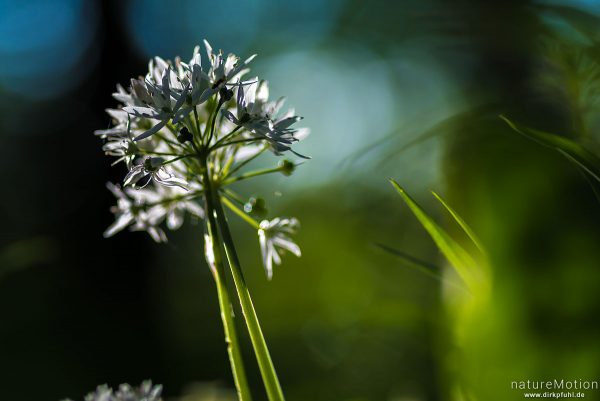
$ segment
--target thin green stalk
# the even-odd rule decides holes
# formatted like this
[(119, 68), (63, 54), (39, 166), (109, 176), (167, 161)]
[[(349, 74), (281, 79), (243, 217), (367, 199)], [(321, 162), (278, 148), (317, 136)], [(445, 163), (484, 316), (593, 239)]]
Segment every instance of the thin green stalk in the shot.
[[(224, 335), (235, 385), (237, 392), (240, 401), (252, 401), (252, 399), (245, 372), (234, 320), (233, 311), (229, 295), (229, 291), (225, 282), (225, 278), (224, 269), (221, 260), (220, 267), (215, 258), (215, 264), (214, 275), (217, 288), (221, 318), (223, 323)], [(217, 254), (215, 248), (220, 248), (220, 246), (213, 238), (213, 253)]]
[[(222, 143), (236, 134), (242, 127), (241, 125), (236, 127), (229, 133), (221, 138), (214, 144), (212, 148), (217, 147)], [(210, 149), (209, 152), (210, 154)]]
[(221, 185), (228, 185), (238, 181), (258, 176), (272, 173), (277, 172), (281, 172), (283, 168), (280, 166), (271, 168), (258, 170), (245, 173), (238, 176), (228, 178), (223, 181)]
[(162, 164), (163, 166), (174, 162), (188, 157), (195, 156), (191, 154), (185, 154), (180, 156), (179, 156), (172, 159), (166, 161)]
[(177, 156), (180, 154), (176, 153), (160, 152), (150, 151), (146, 151), (142, 149), (140, 149), (140, 153), (145, 155), (158, 156)]
[(214, 134), (215, 125), (218, 114), (223, 102), (219, 99), (214, 111), (214, 113), (212, 116), (212, 121), (211, 128), (209, 133), (208, 138), (206, 141), (206, 145), (209, 146)]
[(215, 145), (211, 147), (211, 151), (222, 147), (229, 146), (234, 144), (245, 143), (255, 142), (265, 140), (262, 138), (247, 138), (249, 139), (232, 140), (234, 141), (226, 142), (222, 143), (217, 146), (215, 143)]
[(220, 199), (213, 193), (217, 216), (217, 220), (225, 247), (225, 251), (230, 267), (246, 323), (248, 330), (264, 383), (269, 401), (284, 401), (284, 396), (265, 340), (260, 325), (256, 312), (253, 305), (249, 291), (244, 279), (239, 260)]
[(193, 111), (195, 124), (196, 126), (196, 133), (198, 138), (200, 138), (201, 134), (200, 133), (200, 127), (199, 118), (196, 106), (194, 106)]
[(235, 213), (241, 218), (247, 222), (253, 227), (256, 229), (260, 229), (260, 224), (255, 220), (239, 208), (227, 198), (222, 196), (221, 200), (227, 207)]
[[(225, 280), (225, 274), (221, 246), (220, 247), (221, 239), (217, 227), (212, 191), (208, 172), (205, 167), (203, 178), (204, 182), (208, 184), (205, 186), (206, 216), (207, 229), (212, 245), (212, 250), (214, 257), (214, 266), (211, 266), (217, 287), (221, 316), (224, 328), (225, 341), (227, 345), (227, 349), (234, 380), (238, 395), (239, 401), (250, 401), (252, 400), (246, 376), (237, 335), (234, 322), (233, 311), (230, 300), (229, 293)], [(203, 166), (207, 167), (205, 161)]]
[(240, 163), (235, 166), (232, 170), (227, 172), (226, 176), (230, 176), (255, 159), (259, 156), (265, 151), (267, 150), (268, 146), (263, 146), (263, 148), (256, 153), (256, 154), (252, 156)]

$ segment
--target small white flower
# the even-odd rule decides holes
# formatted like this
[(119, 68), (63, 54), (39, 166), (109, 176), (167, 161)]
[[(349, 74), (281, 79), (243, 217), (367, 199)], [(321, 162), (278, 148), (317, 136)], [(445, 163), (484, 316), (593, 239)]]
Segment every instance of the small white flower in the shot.
[(230, 53), (225, 59), (223, 56), (222, 52), (214, 53), (211, 46), (207, 40), (203, 40), (205, 45), (209, 61), (211, 66), (207, 74), (205, 75), (210, 84), (211, 94), (217, 93), (220, 89), (224, 87), (236, 78), (239, 78), (243, 73), (246, 67), (257, 55), (252, 55), (244, 61), (240, 62), (238, 57)]
[[(129, 190), (128, 193), (141, 204), (152, 205), (148, 207), (148, 214), (152, 216), (159, 221), (165, 220), (168, 228), (174, 230), (180, 228), (183, 223), (186, 212), (199, 218), (204, 218), (204, 211), (197, 201), (190, 197), (190, 191), (181, 188), (177, 186), (166, 186), (158, 185), (151, 188), (147, 188), (136, 190)], [(194, 188), (195, 193), (200, 193), (202, 188)]]
[[(132, 231), (146, 231), (157, 242), (167, 242), (166, 233), (158, 226), (164, 221), (169, 229), (174, 230), (181, 226), (186, 212), (200, 218), (204, 218), (204, 211), (189, 192), (178, 187), (153, 186), (140, 189), (127, 188), (123, 190), (118, 186), (108, 182), (107, 187), (117, 198), (117, 205), (110, 209), (115, 215), (115, 222), (105, 231), (104, 236), (108, 238), (127, 227)], [(196, 194), (201, 193), (201, 188), (193, 188)]]
[(269, 92), (267, 82), (263, 80), (259, 82), (257, 77), (254, 81), (237, 84), (236, 115), (228, 110), (223, 110), (222, 114), (230, 121), (238, 126), (242, 126), (257, 137), (266, 141), (274, 153), (279, 155), (286, 151), (290, 151), (300, 157), (307, 158), (291, 149), (291, 145), (306, 136), (307, 131), (302, 129), (294, 129), (290, 127), (303, 118), (294, 115), (294, 110), (289, 110), (283, 117), (274, 119), (286, 99), (280, 98), (274, 102), (268, 102)]
[(150, 236), (157, 242), (166, 242), (166, 236), (163, 230), (158, 227), (160, 220), (148, 214), (135, 199), (128, 195), (118, 186), (108, 182), (107, 187), (117, 199), (117, 205), (110, 209), (115, 215), (115, 221), (104, 233), (105, 238), (112, 236), (127, 227), (131, 226), (132, 231), (147, 231)]
[(263, 263), (268, 279), (271, 279), (273, 274), (273, 262), (277, 265), (281, 265), (281, 257), (286, 250), (299, 257), (301, 256), (301, 251), (298, 245), (292, 241), (289, 235), (294, 234), (299, 226), (299, 221), (295, 218), (276, 218), (272, 220), (264, 220), (260, 223), (260, 227), (258, 233)]
[[(166, 161), (161, 157), (148, 157), (144, 159), (143, 163), (132, 166), (124, 179), (124, 186), (134, 186), (141, 180), (149, 178), (162, 185), (167, 186), (176, 186), (181, 188), (187, 190), (188, 183), (174, 174), (167, 171), (167, 168), (163, 165)], [(148, 181), (140, 187), (144, 187), (151, 181)]]
[[(140, 80), (132, 80), (132, 91), (143, 105), (132, 105), (124, 107), (123, 110), (135, 117), (160, 121), (133, 140), (137, 141), (152, 136), (166, 126), (170, 119), (175, 116), (186, 100), (189, 90), (189, 83), (180, 89), (176, 87), (171, 88), (171, 83), (175, 75), (172, 71), (170, 66), (164, 60), (156, 58), (167, 65), (154, 68), (151, 62), (150, 71), (143, 82)], [(157, 77), (158, 71), (163, 68), (160, 82)]]

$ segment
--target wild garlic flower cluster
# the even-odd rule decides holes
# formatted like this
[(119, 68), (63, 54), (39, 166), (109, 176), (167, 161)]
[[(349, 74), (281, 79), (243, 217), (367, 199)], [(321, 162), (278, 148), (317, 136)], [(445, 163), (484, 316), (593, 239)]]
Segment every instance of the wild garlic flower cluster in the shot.
[(119, 85), (113, 96), (120, 104), (119, 108), (106, 110), (113, 122), (110, 128), (94, 132), (104, 140), (103, 149), (106, 155), (114, 157), (114, 164), (124, 164), (128, 171), (121, 185), (106, 184), (118, 201), (112, 209), (116, 220), (105, 232), (106, 238), (128, 227), (131, 231), (146, 231), (157, 242), (167, 241), (164, 227), (173, 230), (180, 227), (186, 215), (202, 220), (205, 214), (204, 199), (208, 184), (229, 207), (257, 229), (267, 275), (271, 278), (273, 262), (279, 265), (281, 254), (287, 250), (299, 257), (300, 249), (290, 238), (298, 225), (296, 219), (255, 220), (262, 208), (262, 200), (251, 199), (249, 203), (229, 188), (230, 184), (259, 175), (279, 172), (289, 176), (297, 166), (292, 161), (282, 160), (273, 168), (255, 171), (243, 171), (249, 163), (266, 151), (279, 155), (289, 152), (301, 158), (306, 158), (292, 150), (292, 145), (309, 134), (307, 128), (292, 128), (301, 119), (291, 110), (280, 114), (285, 99), (270, 101), (267, 82), (256, 77), (244, 78), (249, 71), (247, 67), (254, 56), (243, 61), (233, 54), (224, 56), (221, 51), (215, 52), (205, 40), (206, 59), (202, 60), (199, 46), (195, 47), (191, 60), (187, 63), (178, 58), (172, 61), (156, 57), (150, 61), (147, 76), (132, 79), (128, 90)]
[(161, 395), (162, 391), (162, 385), (154, 385), (154, 387), (150, 381), (144, 381), (139, 388), (134, 388), (127, 384), (121, 384), (116, 392), (115, 392), (105, 384), (97, 387), (96, 391), (87, 395), (84, 400), (87, 401), (162, 401)]

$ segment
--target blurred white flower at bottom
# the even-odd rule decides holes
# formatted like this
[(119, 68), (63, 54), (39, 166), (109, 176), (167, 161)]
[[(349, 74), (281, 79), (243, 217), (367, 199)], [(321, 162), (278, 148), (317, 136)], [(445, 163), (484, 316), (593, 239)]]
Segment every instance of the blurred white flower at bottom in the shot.
[[(102, 385), (98, 386), (95, 392), (89, 394), (85, 397), (85, 401), (162, 401), (161, 395), (162, 389), (162, 385), (155, 385), (153, 386), (151, 381), (144, 381), (139, 388), (134, 388), (128, 384), (121, 384), (116, 392), (106, 385)], [(71, 401), (67, 399), (66, 401)]]

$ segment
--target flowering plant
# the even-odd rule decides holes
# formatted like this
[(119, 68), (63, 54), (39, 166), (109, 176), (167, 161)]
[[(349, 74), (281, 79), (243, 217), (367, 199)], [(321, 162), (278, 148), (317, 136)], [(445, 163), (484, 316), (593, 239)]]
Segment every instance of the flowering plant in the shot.
[(283, 396), (242, 272), (224, 210), (224, 205), (257, 230), (263, 262), (268, 278), (273, 276), (273, 264), (280, 264), (282, 255), (286, 250), (300, 257), (300, 249), (291, 239), (298, 226), (296, 218), (277, 218), (259, 221), (254, 218), (263, 207), (263, 200), (252, 198), (247, 202), (229, 187), (235, 182), (270, 173), (290, 175), (297, 165), (285, 158), (272, 168), (244, 172), (246, 166), (266, 151), (279, 155), (289, 152), (301, 158), (306, 158), (293, 150), (292, 145), (308, 134), (308, 129), (292, 127), (301, 119), (291, 110), (280, 114), (284, 99), (269, 101), (268, 82), (255, 78), (244, 79), (253, 56), (243, 61), (233, 54), (224, 57), (221, 51), (215, 53), (206, 40), (207, 65), (203, 66), (199, 46), (195, 48), (188, 64), (177, 58), (172, 62), (156, 57), (149, 62), (149, 70), (144, 78), (132, 79), (129, 90), (118, 85), (114, 98), (122, 104), (120, 108), (107, 110), (114, 123), (109, 129), (95, 131), (104, 140), (103, 151), (116, 159), (113, 164), (124, 163), (128, 170), (121, 186), (109, 183), (107, 188), (117, 197), (117, 205), (112, 208), (116, 220), (105, 232), (106, 238), (128, 227), (134, 231), (146, 231), (157, 243), (168, 240), (163, 228), (176, 229), (182, 225), (185, 214), (202, 220), (205, 228), (205, 255), (216, 282), (231, 365), (240, 400), (250, 399), (234, 325), (225, 277), (225, 258), (229, 265), (268, 395), (270, 400), (281, 400)]
[(85, 401), (162, 401), (161, 392), (162, 394), (162, 385), (153, 385), (151, 381), (144, 381), (138, 388), (134, 388), (128, 384), (121, 384), (116, 392), (114, 390), (106, 385), (101, 385), (97, 387), (95, 391), (85, 396)]

